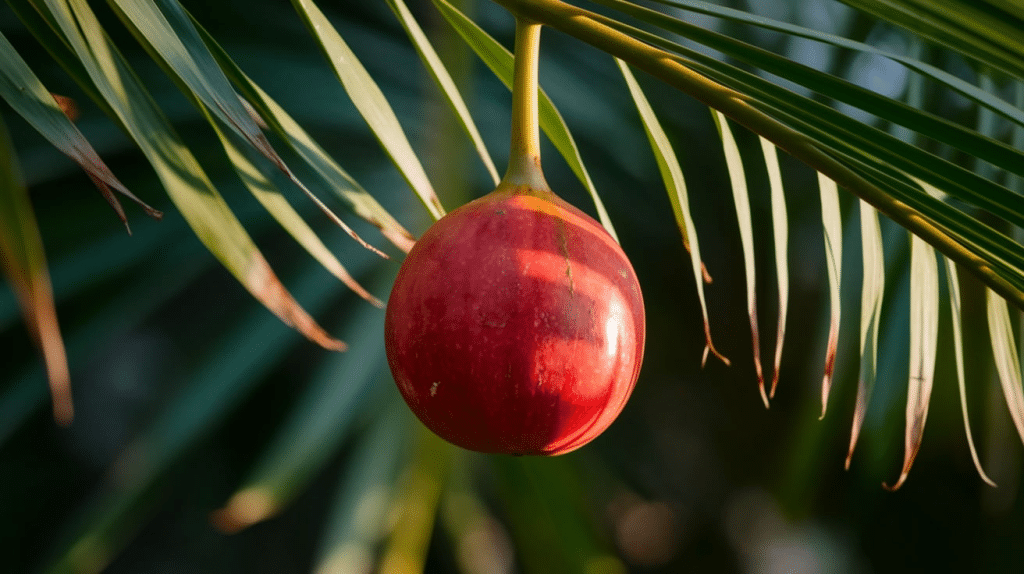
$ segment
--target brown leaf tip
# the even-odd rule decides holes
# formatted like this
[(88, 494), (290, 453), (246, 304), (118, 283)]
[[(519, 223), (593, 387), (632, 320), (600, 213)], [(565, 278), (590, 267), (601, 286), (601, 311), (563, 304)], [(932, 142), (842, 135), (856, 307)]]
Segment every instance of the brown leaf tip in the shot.
[(50, 93), (64, 114), (68, 117), (70, 121), (74, 122), (78, 120), (80, 116), (80, 112), (75, 100), (69, 97)]
[(891, 486), (887, 483), (883, 481), (881, 486), (886, 490), (890, 492), (894, 492), (900, 488), (906, 480), (908, 473), (904, 472), (900, 476), (896, 483)]

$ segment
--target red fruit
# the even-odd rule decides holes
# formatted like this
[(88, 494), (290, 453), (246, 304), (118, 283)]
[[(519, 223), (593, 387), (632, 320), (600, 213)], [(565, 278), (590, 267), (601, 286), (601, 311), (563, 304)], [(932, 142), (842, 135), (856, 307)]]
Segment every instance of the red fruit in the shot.
[(581, 447), (605, 430), (620, 413), (632, 391), (640, 369), (645, 337), (645, 316), (639, 283), (625, 254), (599, 223), (548, 191), (520, 187), (516, 190), (500, 189), (458, 208), (437, 222), (416, 243), (398, 273), (386, 311), (385, 328), (387, 358), (396, 383), (410, 408), (428, 428), (448, 441), (468, 449), (493, 453), (558, 455)]

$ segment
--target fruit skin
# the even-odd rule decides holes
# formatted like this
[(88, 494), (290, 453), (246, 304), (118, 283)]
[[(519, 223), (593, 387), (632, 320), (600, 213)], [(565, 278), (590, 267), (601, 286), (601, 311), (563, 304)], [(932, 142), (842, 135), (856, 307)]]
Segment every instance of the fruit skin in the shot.
[(556, 455), (577, 449), (603, 432), (621, 412), (635, 384), (642, 360), (645, 335), (644, 307), (639, 284), (626, 255), (600, 224), (550, 191), (510, 185), (460, 207), (434, 224), (413, 247), (398, 273), (386, 310), (385, 339), (388, 362), (399, 389), (412, 411), (437, 435), (463, 448), (490, 453)]

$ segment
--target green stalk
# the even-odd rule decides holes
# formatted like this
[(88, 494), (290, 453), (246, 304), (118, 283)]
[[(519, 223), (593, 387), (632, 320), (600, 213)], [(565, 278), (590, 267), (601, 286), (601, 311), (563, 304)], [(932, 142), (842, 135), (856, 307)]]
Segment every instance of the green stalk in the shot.
[(999, 275), (986, 260), (949, 235), (939, 226), (915, 209), (896, 199), (817, 146), (813, 141), (758, 109), (750, 97), (721, 85), (687, 67), (681, 58), (640, 41), (609, 26), (605, 17), (558, 0), (492, 0), (513, 13), (520, 19), (527, 18), (550, 26), (596, 47), (641, 69), (707, 105), (720, 111), (735, 121), (762, 136), (863, 199), (881, 212), (969, 270), (996, 292), (1019, 308), (1024, 309), (1024, 293)]
[(538, 67), (541, 24), (532, 20), (517, 16), (516, 24), (514, 69), (513, 74), (511, 135), (509, 165), (498, 188), (519, 187), (523, 186), (534, 190), (550, 191), (541, 169), (538, 111)]

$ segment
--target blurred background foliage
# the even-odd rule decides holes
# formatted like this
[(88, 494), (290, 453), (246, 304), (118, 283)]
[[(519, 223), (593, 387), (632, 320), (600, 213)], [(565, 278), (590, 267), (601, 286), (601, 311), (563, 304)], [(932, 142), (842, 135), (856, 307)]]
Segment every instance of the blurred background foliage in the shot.
[[(1012, 571), (1024, 564), (1021, 448), (997, 381), (986, 327), (983, 285), (961, 273), (968, 399), (982, 464), (999, 488), (984, 485), (972, 465), (961, 418), (947, 307), (943, 304), (938, 359), (927, 434), (909, 482), (894, 494), (880, 488), (900, 473), (908, 371), (909, 245), (906, 232), (883, 217), (887, 278), (878, 379), (851, 468), (843, 470), (857, 388), (860, 275), (859, 227), (846, 225), (840, 339), (828, 415), (818, 420), (830, 303), (815, 171), (781, 153), (790, 223), (790, 309), (778, 392), (767, 411), (760, 400), (750, 349), (740, 237), (719, 135), (706, 107), (646, 75), (637, 75), (674, 145), (685, 173), (703, 260), (715, 281), (705, 287), (715, 344), (733, 365), (711, 360), (701, 369), (702, 321), (690, 264), (649, 144), (622, 76), (608, 55), (549, 28), (542, 41), (541, 83), (564, 116), (644, 289), (649, 324), (645, 362), (633, 397), (617, 422), (590, 446), (554, 459), (483, 456), (453, 448), (426, 432), (400, 401), (383, 359), (382, 312), (339, 283), (272, 220), (242, 185), (211, 126), (103, 3), (93, 3), (96, 14), (289, 290), (326, 331), (350, 345), (342, 354), (312, 344), (260, 306), (202, 245), (167, 197), (141, 151), (35, 41), (11, 5), (0, 10), (0, 29), (50, 91), (75, 99), (79, 128), (126, 187), (165, 215), (156, 222), (128, 203), (130, 236), (81, 170), (7, 107), (2, 108), (43, 237), (70, 368), (77, 417), (67, 428), (54, 425), (42, 362), (26, 333), (13, 290), (0, 289), (0, 547), (4, 572), (727, 572)], [(287, 1), (181, 2), (223, 49), (411, 233), (418, 236), (432, 221), (357, 113), (300, 17)], [(448, 210), (491, 189), (493, 184), (385, 2), (324, 2), (322, 8), (387, 96)], [(724, 1), (720, 4), (919, 57), (973, 83), (983, 82), (975, 64), (874, 16), (828, 0)], [(894, 98), (907, 98), (910, 73), (892, 60), (679, 10), (673, 16), (757, 45)], [(466, 47), (429, 1), (409, 5), (455, 77), (497, 166), (507, 157), (509, 92)], [(271, 178), (353, 276), (383, 300), (403, 255), (318, 183), (307, 184), (363, 237), (392, 256), (387, 262), (354, 243), (287, 180), (270, 169)], [(758, 269), (771, 269), (771, 205), (756, 136), (735, 130), (746, 162)], [(596, 216), (588, 194), (556, 151), (545, 141), (546, 178), (563, 198)], [(927, 90), (919, 106), (964, 125), (977, 124), (977, 106), (949, 90)], [(511, 46), (514, 18), (491, 2), (464, 0), (457, 4), (504, 45)], [(762, 325), (775, 325), (777, 289), (772, 274), (762, 271), (756, 284)], [(842, 218), (856, 221), (857, 199), (841, 191)], [(294, 156), (281, 152), (303, 181), (319, 182)], [(838, 105), (856, 119), (890, 130), (872, 115)], [(973, 170), (973, 159), (954, 155), (951, 159)], [(1011, 81), (990, 86), (1009, 94)]]

